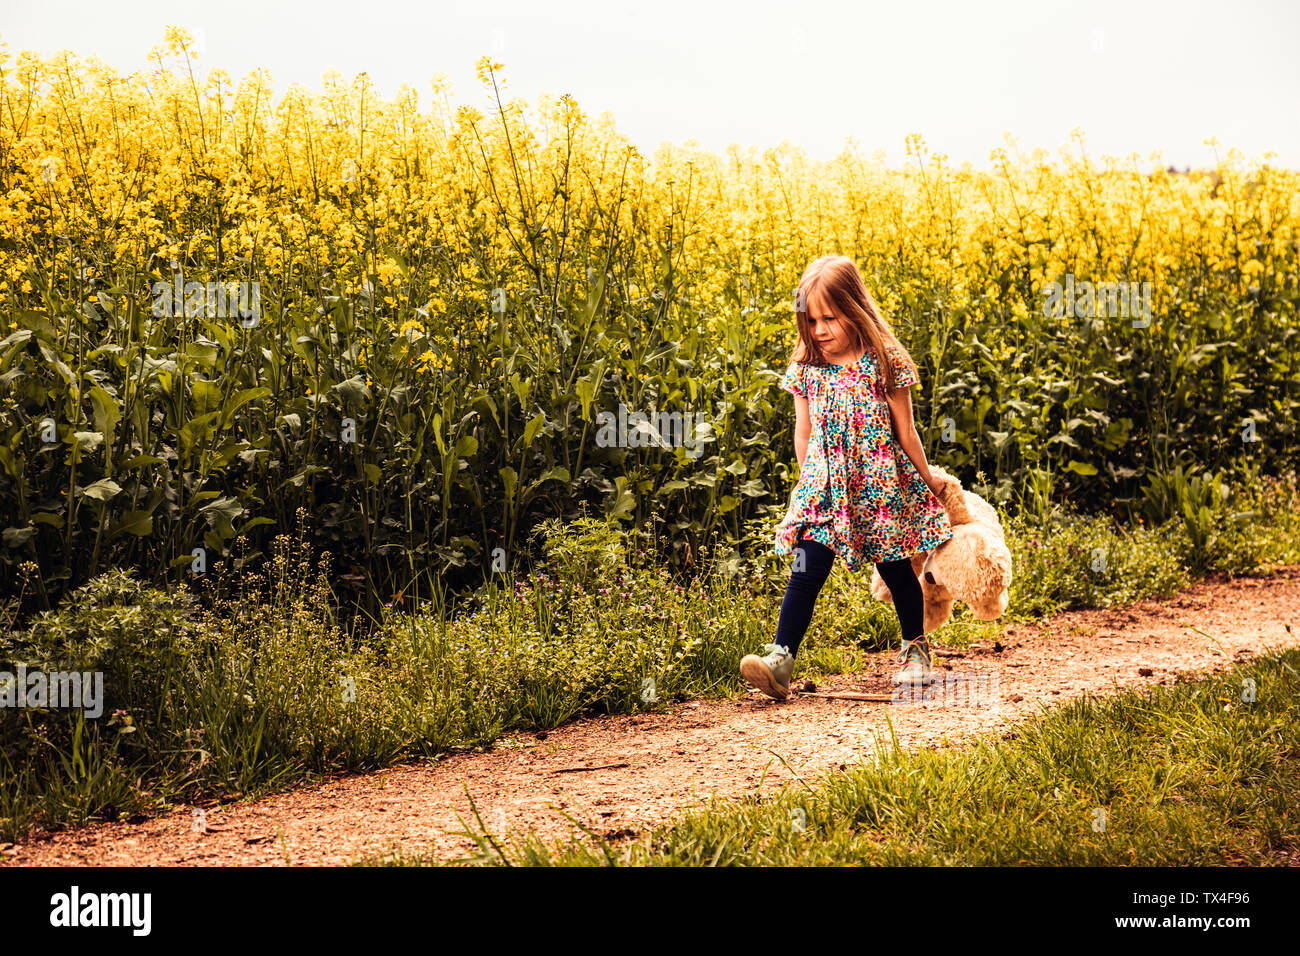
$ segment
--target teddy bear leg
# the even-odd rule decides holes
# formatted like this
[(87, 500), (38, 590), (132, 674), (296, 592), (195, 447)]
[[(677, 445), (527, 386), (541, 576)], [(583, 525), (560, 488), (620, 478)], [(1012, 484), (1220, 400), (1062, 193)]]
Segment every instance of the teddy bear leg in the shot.
[(911, 564), (914, 574), (920, 579), (926, 562), (929, 556), (930, 552), (922, 552), (911, 556)]
[(938, 630), (951, 617), (954, 600), (947, 588), (930, 580), (928, 575), (921, 579), (923, 599), (923, 630), (926, 635)]
[(870, 587), (873, 595), (879, 601), (892, 603), (892, 595), (887, 585), (879, 574), (877, 570), (873, 568)]
[(927, 598), (924, 604), (923, 621), (923, 629), (926, 634), (934, 633), (951, 618), (954, 602), (952, 598), (941, 599), (935, 598)]
[(972, 613), (975, 618), (982, 621), (988, 621), (996, 619), (1004, 613), (1008, 604), (1008, 596), (1006, 591), (1002, 591), (994, 595), (986, 597), (975, 603), (971, 604)]

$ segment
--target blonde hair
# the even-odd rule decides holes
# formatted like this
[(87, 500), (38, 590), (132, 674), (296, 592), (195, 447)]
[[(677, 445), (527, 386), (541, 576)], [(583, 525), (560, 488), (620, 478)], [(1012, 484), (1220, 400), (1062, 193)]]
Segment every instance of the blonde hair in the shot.
[(817, 259), (807, 266), (796, 289), (795, 301), (796, 319), (799, 338), (790, 361), (819, 366), (828, 364), (818, 344), (812, 337), (808, 322), (807, 305), (810, 293), (818, 290), (840, 320), (846, 321), (850, 341), (855, 349), (870, 349), (876, 358), (880, 381), (887, 390), (894, 388), (894, 364), (886, 358), (891, 351), (900, 354), (908, 365), (915, 369), (915, 364), (882, 316), (852, 259), (842, 255), (828, 255)]

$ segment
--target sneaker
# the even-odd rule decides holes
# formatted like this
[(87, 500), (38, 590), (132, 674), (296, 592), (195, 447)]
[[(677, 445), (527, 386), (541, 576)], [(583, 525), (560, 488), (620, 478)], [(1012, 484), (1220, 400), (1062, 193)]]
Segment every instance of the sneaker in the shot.
[(905, 665), (894, 675), (893, 682), (897, 684), (928, 685), (934, 680), (931, 667), (931, 655), (928, 641), (923, 637), (908, 641), (903, 641), (898, 660)]
[(768, 653), (763, 658), (753, 654), (745, 656), (740, 663), (740, 673), (749, 683), (769, 696), (779, 700), (786, 699), (789, 693), (789, 683), (794, 667), (794, 658), (783, 645), (769, 644), (763, 648)]

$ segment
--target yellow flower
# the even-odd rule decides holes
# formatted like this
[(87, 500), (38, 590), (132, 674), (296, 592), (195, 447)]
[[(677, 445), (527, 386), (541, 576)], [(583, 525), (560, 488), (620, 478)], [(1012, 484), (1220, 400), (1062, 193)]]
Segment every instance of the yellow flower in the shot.
[(489, 78), (489, 73), (500, 71), (504, 68), (504, 64), (500, 62), (494, 61), (488, 56), (484, 55), (476, 63), (476, 71), (478, 79), (482, 82), (487, 82)]

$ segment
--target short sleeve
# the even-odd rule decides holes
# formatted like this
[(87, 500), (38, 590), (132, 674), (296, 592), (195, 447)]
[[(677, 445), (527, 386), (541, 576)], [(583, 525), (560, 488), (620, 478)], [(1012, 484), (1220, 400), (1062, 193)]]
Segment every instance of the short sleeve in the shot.
[(895, 349), (890, 349), (889, 354), (894, 374), (896, 388), (909, 387), (919, 383), (919, 377), (915, 367), (902, 353)]
[(797, 362), (791, 364), (780, 381), (781, 388), (799, 397), (807, 398), (807, 392), (804, 380), (803, 365)]

